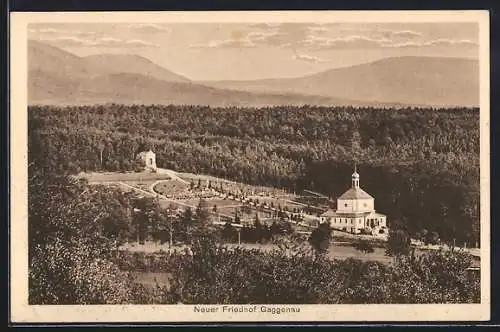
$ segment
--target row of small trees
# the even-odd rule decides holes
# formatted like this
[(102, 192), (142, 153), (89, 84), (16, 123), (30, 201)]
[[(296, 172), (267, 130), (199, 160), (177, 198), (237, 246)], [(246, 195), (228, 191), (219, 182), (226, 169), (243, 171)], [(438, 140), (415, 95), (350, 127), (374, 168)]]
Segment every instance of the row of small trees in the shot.
[(263, 225), (257, 215), (252, 226), (247, 225), (237, 228), (231, 225), (230, 221), (226, 222), (221, 231), (221, 240), (227, 243), (266, 243), (273, 240), (277, 236), (291, 234), (293, 230), (290, 223), (284, 220), (273, 221), (271, 225)]
[[(390, 229), (388, 240), (385, 249), (386, 255), (390, 256), (409, 255), (411, 252), (411, 238), (408, 232), (402, 228)], [(313, 230), (309, 238), (309, 242), (318, 256), (322, 256), (326, 254), (331, 244), (333, 230), (328, 223), (321, 223), (317, 228)], [(353, 243), (355, 248), (362, 252), (369, 253), (374, 252), (374, 247), (369, 240), (361, 239)], [(438, 235), (434, 232), (426, 237), (424, 242), (435, 244), (438, 242)]]
[[(171, 284), (148, 289), (138, 284), (133, 275), (124, 270), (137, 271), (135, 264), (142, 264), (139, 260), (125, 256), (117, 256), (116, 239), (104, 226), (127, 202), (126, 194), (112, 188), (93, 186), (37, 169), (36, 164), (29, 169), (29, 304), (58, 304), (203, 303), (409, 303), (479, 302), (479, 278), (469, 279), (463, 274), (471, 259), (467, 254), (447, 252), (431, 253), (417, 257), (401, 255), (389, 266), (375, 262), (363, 262), (356, 260), (329, 260), (317, 252), (311, 255), (310, 246), (289, 237), (282, 240), (277, 249), (270, 252), (238, 248), (229, 250), (218, 242), (217, 234), (208, 223), (195, 222), (190, 229), (190, 253), (178, 253), (165, 260), (146, 262), (143, 267), (155, 266), (171, 274)], [(201, 221), (205, 210), (201, 208), (193, 214)], [(313, 232), (312, 237), (322, 239), (321, 231)], [(317, 248), (323, 251), (324, 243)]]

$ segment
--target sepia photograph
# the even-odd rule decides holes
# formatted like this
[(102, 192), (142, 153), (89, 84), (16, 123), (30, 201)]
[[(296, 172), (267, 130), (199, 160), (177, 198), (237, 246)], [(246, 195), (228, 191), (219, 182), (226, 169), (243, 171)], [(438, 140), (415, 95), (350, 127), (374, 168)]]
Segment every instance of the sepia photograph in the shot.
[(306, 321), (489, 320), (489, 56), (488, 13), (479, 11), (443, 12), (317, 12), (14, 13), (11, 17), (11, 194), (11, 296), (13, 317), (22, 322), (237, 321)]

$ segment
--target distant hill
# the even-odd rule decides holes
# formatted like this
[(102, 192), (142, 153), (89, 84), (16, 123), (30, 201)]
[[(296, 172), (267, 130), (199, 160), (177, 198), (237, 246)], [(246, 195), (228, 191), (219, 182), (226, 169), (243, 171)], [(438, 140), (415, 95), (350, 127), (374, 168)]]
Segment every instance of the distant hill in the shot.
[(40, 42), (32, 40), (28, 40), (28, 68), (30, 72), (38, 72), (43, 71), (48, 73), (52, 76), (57, 76), (62, 78), (67, 78), (88, 77), (97, 74), (105, 69), (101, 66), (95, 66), (85, 62), (82, 58), (53, 46)]
[(297, 78), (287, 79), (275, 79), (248, 81), (232, 81), (204, 82), (204, 84), (215, 87), (246, 91), (256, 91), (313, 94), (344, 99), (353, 99), (363, 101), (377, 101), (383, 103), (423, 104), (441, 106), (477, 106), (479, 102), (479, 63), (475, 60), (452, 58), (420, 57), (397, 57), (384, 59), (370, 63), (343, 68), (333, 69), (315, 74)]
[(139, 74), (170, 82), (182, 82), (186, 83), (191, 81), (189, 79), (166, 69), (154, 63), (150, 60), (138, 55), (118, 54), (101, 54), (97, 55), (93, 55), (82, 58), (90, 66), (102, 66), (109, 73), (132, 73)]
[(236, 91), (206, 86), (191, 82), (186, 78), (165, 69), (142, 57), (133, 55), (110, 55), (110, 54), (80, 57), (52, 46), (36, 41), (29, 41), (28, 66), (28, 98), (30, 104), (55, 104), (116, 103), (196, 104), (218, 106), (257, 106), (280, 105), (345, 105), (368, 106), (368, 103), (321, 96), (294, 94)]
[(325, 97), (278, 94), (269, 94), (253, 92), (235, 91), (214, 88), (192, 83), (169, 82), (144, 75), (125, 73), (96, 76), (85, 79), (64, 78), (42, 71), (30, 71), (29, 88), (28, 93), (30, 104), (48, 104), (69, 105), (107, 103), (137, 104), (141, 103), (150, 104), (164, 104), (226, 106), (248, 106), (261, 107), (271, 105), (353, 105), (362, 106), (367, 104), (354, 101), (348, 101)]
[(408, 57), (389, 59), (352, 67), (332, 70), (299, 78), (251, 81), (192, 82), (188, 79), (162, 67), (143, 57), (134, 55), (105, 54), (80, 57), (45, 43), (29, 40), (28, 45), (28, 100), (30, 104), (137, 103), (152, 104), (196, 104), (216, 106), (231, 106), (310, 105), (338, 106), (343, 105), (393, 107), (409, 105), (415, 106), (434, 105), (478, 105), (478, 73), (477, 62), (469, 60)]

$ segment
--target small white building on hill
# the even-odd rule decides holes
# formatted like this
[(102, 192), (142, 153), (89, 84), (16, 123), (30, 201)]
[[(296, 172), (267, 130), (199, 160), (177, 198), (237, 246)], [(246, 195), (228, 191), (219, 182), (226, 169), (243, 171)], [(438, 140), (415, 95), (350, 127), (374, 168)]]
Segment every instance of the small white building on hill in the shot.
[(355, 168), (352, 177), (352, 187), (340, 196), (337, 200), (337, 211), (330, 210), (321, 215), (321, 222), (329, 222), (332, 228), (342, 230), (356, 234), (360, 233), (362, 229), (369, 230), (372, 234), (387, 233), (386, 215), (376, 212), (374, 205), (374, 198), (362, 189), (360, 188), (359, 181), (360, 177)]
[(138, 160), (142, 161), (143, 164), (146, 171), (151, 171), (156, 172), (157, 168), (156, 163), (156, 157), (155, 153), (150, 150), (148, 151), (140, 152), (137, 156)]

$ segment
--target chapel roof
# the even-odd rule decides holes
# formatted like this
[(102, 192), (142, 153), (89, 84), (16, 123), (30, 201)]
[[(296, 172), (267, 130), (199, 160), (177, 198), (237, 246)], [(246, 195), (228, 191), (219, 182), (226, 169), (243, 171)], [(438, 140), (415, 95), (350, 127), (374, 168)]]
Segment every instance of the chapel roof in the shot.
[(320, 215), (323, 217), (328, 217), (335, 216), (336, 214), (336, 212), (334, 210), (330, 209)]
[(342, 212), (331, 210), (329, 210), (321, 215), (321, 217), (339, 217), (343, 218), (348, 217), (360, 217), (375, 218), (386, 217), (386, 215), (376, 212), (371, 211), (351, 212)]
[(151, 150), (147, 151), (143, 151), (139, 153), (138, 152), (138, 156), (142, 156), (154, 154), (155, 153)]
[(374, 198), (362, 189), (360, 188), (354, 187), (349, 189), (337, 199), (340, 199), (338, 200), (355, 199), (372, 199)]

